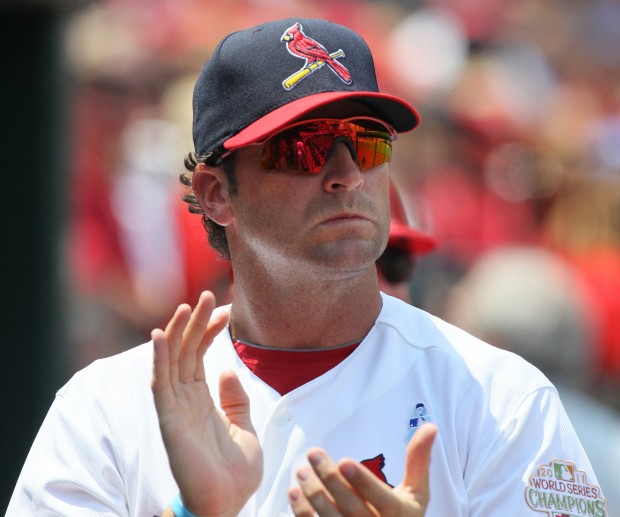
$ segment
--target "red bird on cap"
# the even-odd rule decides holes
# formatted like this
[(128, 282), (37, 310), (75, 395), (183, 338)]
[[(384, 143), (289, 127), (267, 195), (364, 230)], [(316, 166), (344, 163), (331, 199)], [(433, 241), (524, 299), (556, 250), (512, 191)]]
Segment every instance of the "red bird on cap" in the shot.
[[(304, 34), (301, 26), (298, 22), (292, 26), (288, 28), (282, 36), (281, 41), (286, 42), (288, 50), (291, 54), (301, 58), (306, 59), (306, 66), (316, 62), (321, 61), (326, 64), (347, 84), (351, 82), (351, 76), (348, 70), (328, 53), (324, 46)], [(345, 54), (339, 51), (343, 57)]]

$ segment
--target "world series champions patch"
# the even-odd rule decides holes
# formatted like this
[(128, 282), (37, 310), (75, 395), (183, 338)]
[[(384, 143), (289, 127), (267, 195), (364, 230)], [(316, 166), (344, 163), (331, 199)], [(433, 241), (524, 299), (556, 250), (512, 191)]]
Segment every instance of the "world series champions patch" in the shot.
[(525, 498), (528, 505), (534, 511), (543, 513), (551, 517), (609, 517), (606, 501), (599, 486), (588, 484), (586, 473), (578, 470), (573, 463), (562, 460), (553, 460), (548, 464), (541, 464), (535, 474), (530, 475), (529, 483), (525, 491)]

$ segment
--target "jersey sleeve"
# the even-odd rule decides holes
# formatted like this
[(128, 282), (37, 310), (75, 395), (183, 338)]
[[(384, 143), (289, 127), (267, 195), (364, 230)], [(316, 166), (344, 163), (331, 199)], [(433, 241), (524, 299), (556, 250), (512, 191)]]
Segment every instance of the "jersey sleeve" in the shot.
[(7, 511), (7, 517), (30, 515), (79, 516), (128, 516), (123, 479), (118, 468), (111, 434), (104, 415), (94, 403), (89, 408), (85, 397), (69, 397), (71, 381), (56, 396), (33, 443), (19, 477)]
[(510, 417), (504, 419), (501, 431), (495, 442), (489, 443), (466, 470), (465, 478), (472, 517), (495, 515), (522, 517), (528, 516), (585, 515), (607, 517), (606, 502), (586, 454), (562, 405), (557, 392), (552, 386), (536, 390), (527, 396)]

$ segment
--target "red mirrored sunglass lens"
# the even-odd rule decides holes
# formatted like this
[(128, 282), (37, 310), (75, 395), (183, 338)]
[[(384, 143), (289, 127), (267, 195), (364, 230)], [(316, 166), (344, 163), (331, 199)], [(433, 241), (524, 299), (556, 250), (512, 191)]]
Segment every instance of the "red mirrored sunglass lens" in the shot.
[(392, 141), (396, 133), (382, 122), (375, 119), (323, 120), (300, 122), (281, 131), (263, 142), (261, 152), (261, 165), (263, 169), (297, 172), (318, 173), (329, 158), (332, 147), (337, 141), (341, 141), (350, 147), (362, 171), (390, 161), (392, 153)]

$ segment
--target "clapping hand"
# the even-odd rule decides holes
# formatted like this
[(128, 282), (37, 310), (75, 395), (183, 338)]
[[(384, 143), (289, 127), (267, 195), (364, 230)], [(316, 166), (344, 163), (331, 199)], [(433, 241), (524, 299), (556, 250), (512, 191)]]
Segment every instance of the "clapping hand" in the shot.
[(422, 517), (430, 500), (429, 481), (429, 472), (431, 448), (438, 430), (434, 424), (424, 424), (416, 432), (407, 447), (404, 479), (401, 484), (393, 488), (380, 480), (364, 466), (350, 459), (343, 459), (336, 463), (321, 449), (313, 448), (308, 452), (309, 466), (302, 467), (296, 474), (300, 486), (292, 488), (289, 492), (290, 503), (296, 517), (341, 517), (349, 516), (364, 517)]
[(211, 292), (203, 292), (194, 311), (186, 304), (180, 305), (164, 331), (157, 329), (152, 332), (154, 347), (154, 371), (152, 387), (162, 435), (172, 472), (181, 492), (181, 497), (188, 510), (201, 517), (216, 516), (235, 516), (258, 487), (262, 478), (263, 464), (262, 452), (250, 419), (249, 400), (235, 373), (231, 371), (223, 372), (220, 379), (220, 411), (215, 405), (205, 379), (204, 355), (215, 337), (227, 324), (228, 314), (223, 312), (213, 314), (215, 299)]

